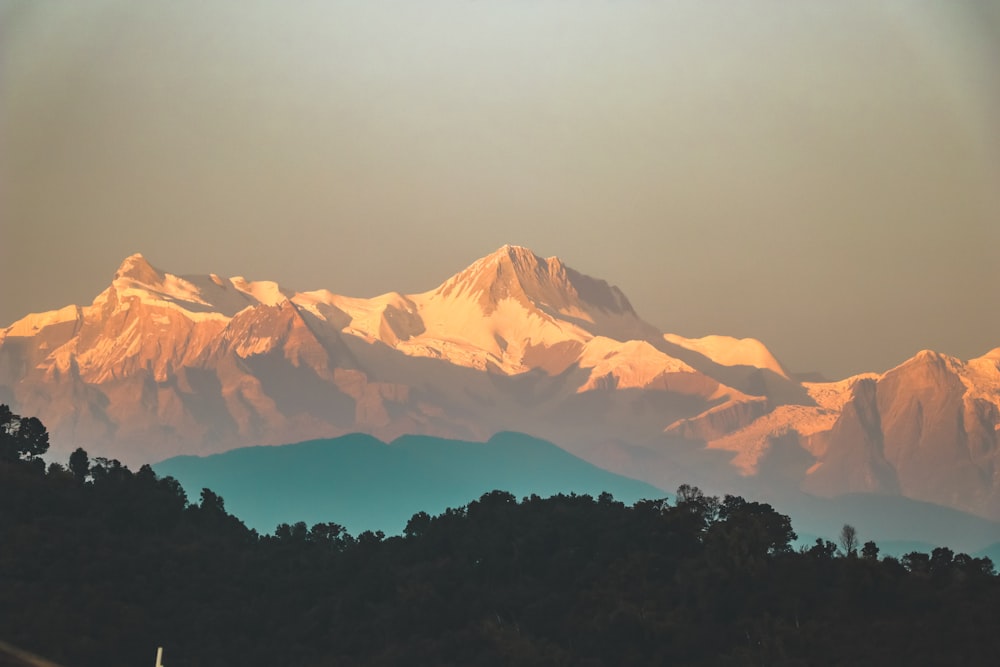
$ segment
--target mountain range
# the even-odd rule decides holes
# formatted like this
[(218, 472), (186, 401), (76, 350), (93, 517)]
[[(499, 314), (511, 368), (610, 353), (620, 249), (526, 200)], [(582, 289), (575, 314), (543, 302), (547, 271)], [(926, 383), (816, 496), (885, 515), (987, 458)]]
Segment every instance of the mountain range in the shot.
[(895, 496), (946, 506), (996, 521), (1000, 513), (1000, 348), (968, 361), (925, 350), (895, 368), (830, 382), (801, 382), (758, 340), (716, 336), (693, 339), (663, 332), (641, 319), (620, 289), (522, 247), (504, 246), (427, 292), (352, 299), (327, 290), (294, 292), (272, 282), (204, 275), (178, 276), (156, 268), (141, 255), (126, 257), (108, 286), (91, 304), (27, 316), (0, 331), (0, 401), (43, 420), (52, 434), (53, 455), (63, 457), (77, 447), (134, 465), (186, 454), (209, 455), (248, 445), (271, 445), (364, 432), (387, 442), (409, 434), (483, 442), (500, 431), (518, 431), (545, 439), (597, 466), (670, 490), (681, 483), (744, 493), (803, 493), (824, 498), (856, 493)]

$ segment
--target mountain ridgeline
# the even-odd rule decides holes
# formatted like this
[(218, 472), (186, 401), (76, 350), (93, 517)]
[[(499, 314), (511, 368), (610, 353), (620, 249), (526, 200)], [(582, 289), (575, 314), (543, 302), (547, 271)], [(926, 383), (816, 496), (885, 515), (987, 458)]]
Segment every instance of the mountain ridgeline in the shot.
[(544, 439), (599, 467), (667, 489), (684, 482), (773, 498), (793, 492), (825, 497), (858, 494), (904, 497), (998, 520), (1000, 515), (1000, 349), (966, 361), (927, 351), (884, 373), (870, 373), (834, 382), (799, 382), (760, 341), (719, 336), (694, 339), (660, 331), (640, 318), (620, 289), (523, 248), (505, 245), (424, 294), (389, 293), (365, 300), (324, 291), (294, 292), (275, 283), (209, 275), (178, 276), (156, 268), (140, 255), (128, 257), (93, 303), (25, 317), (0, 331), (0, 400), (44, 420), (53, 434), (53, 452), (64, 456), (77, 447), (137, 466), (179, 455), (210, 455), (249, 445), (275, 445), (363, 432), (388, 443), (406, 434), (482, 442), (506, 430)]
[[(186, 456), (172, 458), (152, 466), (157, 473), (177, 479), (191, 495), (208, 486), (226, 498), (228, 507), (250, 527), (266, 533), (279, 524), (301, 520), (311, 524), (333, 518), (354, 533), (378, 530), (390, 535), (400, 534), (413, 512), (436, 514), (495, 489), (503, 489), (518, 497), (582, 494), (596, 497), (605, 492), (626, 503), (668, 496), (665, 490), (597, 468), (544, 441), (522, 434), (507, 432), (495, 435), (485, 443), (456, 441), (426, 436), (404, 436), (387, 444), (363, 433), (282, 446), (241, 448), (206, 457)], [(916, 549), (929, 550), (942, 545), (976, 554), (1000, 542), (1000, 524), (941, 506), (897, 496), (849, 494), (832, 498), (819, 498), (798, 492), (787, 492), (779, 498), (805, 536), (834, 535), (846, 521), (883, 544), (885, 553), (897, 555)]]
[(156, 473), (177, 479), (190, 493), (208, 486), (226, 498), (227, 507), (251, 527), (263, 533), (272, 531), (277, 524), (304, 521), (311, 525), (333, 519), (355, 534), (368, 530), (400, 535), (416, 510), (436, 515), (495, 489), (505, 489), (517, 497), (586, 494), (595, 497), (606, 492), (627, 503), (667, 496), (665, 492), (650, 485), (602, 470), (569, 454), (550, 443), (517, 433), (500, 433), (485, 443), (452, 441), (428, 436), (404, 436), (388, 444), (361, 434), (284, 446), (244, 448), (207, 457), (176, 457), (154, 465)]

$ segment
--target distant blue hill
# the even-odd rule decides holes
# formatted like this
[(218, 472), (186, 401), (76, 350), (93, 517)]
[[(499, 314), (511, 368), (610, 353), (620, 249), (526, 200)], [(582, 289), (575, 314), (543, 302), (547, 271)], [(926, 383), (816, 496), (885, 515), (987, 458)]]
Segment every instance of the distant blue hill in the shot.
[(996, 565), (1000, 566), (1000, 543), (995, 543), (986, 548), (981, 550), (974, 555), (978, 557), (989, 557)]
[[(388, 534), (399, 534), (414, 513), (441, 514), (446, 508), (463, 506), (487, 492), (498, 489), (511, 492), (519, 498), (533, 494), (545, 497), (558, 493), (598, 495), (605, 490), (624, 503), (672, 495), (649, 484), (614, 474), (581, 460), (549, 442), (518, 433), (503, 432), (483, 444), (407, 434), (388, 445), (364, 433), (281, 446), (243, 448), (207, 457), (180, 456), (152, 466), (159, 475), (171, 475), (181, 482), (192, 501), (197, 501), (201, 488), (210, 488), (224, 498), (227, 509), (257, 531), (270, 534), (279, 523), (335, 521), (355, 535), (365, 530), (382, 530)], [(997, 556), (1000, 524), (948, 508), (896, 496), (853, 494), (832, 498), (820, 498), (800, 493), (783, 493), (767, 499), (780, 512), (791, 515), (801, 545), (809, 546), (817, 536), (834, 541), (845, 522), (855, 527), (862, 542), (875, 539), (884, 554), (900, 555), (913, 550), (928, 552), (938, 545), (973, 554)], [(752, 491), (745, 490), (746, 498), (758, 499)]]
[(400, 534), (411, 516), (419, 510), (436, 515), (448, 508), (462, 506), (486, 493), (499, 488), (520, 498), (534, 494), (545, 497), (559, 493), (598, 495), (605, 491), (629, 505), (640, 499), (664, 498), (669, 494), (653, 486), (600, 469), (541, 439), (504, 431), (483, 444), (407, 434), (388, 445), (368, 435), (357, 434), (290, 445), (242, 448), (206, 457), (182, 456), (168, 459), (153, 466), (157, 474), (174, 476), (184, 487), (190, 499), (196, 502), (202, 488), (209, 488), (223, 497), (227, 510), (261, 533), (271, 533), (279, 523), (336, 521), (352, 533), (380, 529), (389, 534)]
[(942, 506), (897, 496), (866, 494), (849, 494), (832, 498), (820, 498), (800, 493), (787, 493), (771, 499), (778, 510), (791, 516), (793, 524), (799, 535), (798, 544), (808, 545), (818, 536), (835, 542), (842, 526), (848, 523), (857, 529), (861, 543), (872, 539), (879, 545), (882, 554), (899, 556), (910, 551), (929, 552), (938, 546), (944, 546), (973, 555), (997, 555), (1000, 537), (1000, 524), (977, 516)]

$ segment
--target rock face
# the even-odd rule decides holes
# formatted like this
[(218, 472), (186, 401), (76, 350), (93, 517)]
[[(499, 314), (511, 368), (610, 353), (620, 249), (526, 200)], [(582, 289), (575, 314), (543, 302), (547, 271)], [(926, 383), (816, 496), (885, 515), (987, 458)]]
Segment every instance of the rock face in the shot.
[(139, 254), (126, 259), (94, 303), (25, 317), (0, 332), (0, 401), (11, 403), (18, 413), (38, 415), (51, 430), (54, 456), (63, 458), (77, 446), (133, 464), (184, 454), (209, 454), (247, 445), (278, 444), (362, 431), (388, 441), (407, 433), (483, 441), (498, 431), (515, 430), (545, 438), (598, 465), (668, 488), (685, 481), (720, 488), (737, 484), (784, 485), (822, 495), (863, 492), (905, 495), (1000, 518), (998, 448), (1000, 401), (1000, 349), (969, 363), (927, 352), (882, 375), (871, 374), (835, 383), (801, 383), (793, 379), (760, 341), (719, 336), (691, 339), (663, 333), (642, 320), (619, 289), (524, 248), (505, 246), (424, 294), (391, 293), (365, 300), (320, 291), (296, 293), (270, 282), (215, 276), (176, 276), (153, 267)]
[(924, 499), (965, 509), (985, 508), (987, 514), (997, 515), (1000, 511), (998, 484), (1000, 480), (1000, 439), (998, 411), (999, 406), (1000, 362), (981, 358), (965, 363), (943, 355), (925, 351), (887, 374), (879, 381), (874, 406), (882, 416), (885, 458), (897, 471), (901, 491), (908, 495), (919, 493)]
[(900, 495), (951, 507), (995, 519), (1000, 518), (1000, 357), (993, 353), (966, 362), (930, 351), (924, 351), (885, 374), (854, 377), (842, 382), (808, 386), (818, 403), (817, 408), (804, 408), (804, 414), (773, 419), (778, 410), (719, 440), (736, 447), (745, 446), (755, 436), (760, 441), (792, 434), (799, 446), (810, 452), (813, 462), (801, 477), (801, 489), (818, 495), (831, 496), (855, 492)]
[(870, 492), (890, 494), (899, 493), (900, 489), (896, 469), (885, 459), (885, 445), (880, 414), (877, 403), (877, 383), (875, 379), (863, 378), (854, 383), (850, 398), (844, 403), (839, 417), (830, 430), (813, 436), (816, 440), (823, 441), (824, 457), (809, 470), (804, 486), (808, 490), (819, 495), (833, 495), (846, 492)]

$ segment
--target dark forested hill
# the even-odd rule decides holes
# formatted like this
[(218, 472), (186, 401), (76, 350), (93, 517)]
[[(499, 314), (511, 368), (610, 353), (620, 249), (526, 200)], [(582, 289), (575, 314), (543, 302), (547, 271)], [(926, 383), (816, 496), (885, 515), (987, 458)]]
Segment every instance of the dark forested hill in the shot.
[(151, 664), (157, 646), (163, 646), (169, 667), (241, 665), (692, 665), (992, 665), (1000, 651), (1000, 586), (991, 562), (942, 549), (881, 560), (873, 542), (843, 555), (827, 540), (796, 553), (788, 546), (794, 535), (788, 518), (767, 505), (732, 496), (719, 499), (681, 488), (675, 502), (642, 501), (628, 507), (607, 495), (516, 498), (498, 490), (437, 516), (414, 515), (399, 538), (368, 532), (352, 537), (335, 523), (280, 525), (273, 535), (261, 536), (227, 513), (222, 497), (206, 489), (191, 505), (176, 480), (158, 477), (147, 466), (135, 473), (111, 460), (89, 461), (78, 451), (68, 469), (21, 460), (0, 460), (0, 626), (4, 640), (75, 667)]

